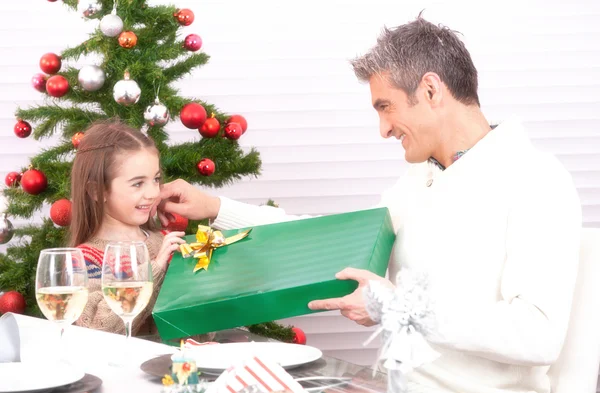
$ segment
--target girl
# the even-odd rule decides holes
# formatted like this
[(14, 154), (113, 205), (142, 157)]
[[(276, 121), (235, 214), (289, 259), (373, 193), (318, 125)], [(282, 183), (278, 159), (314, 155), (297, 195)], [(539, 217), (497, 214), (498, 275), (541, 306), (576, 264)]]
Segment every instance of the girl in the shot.
[(101, 290), (101, 278), (103, 255), (106, 245), (111, 241), (138, 240), (144, 241), (149, 251), (154, 282), (154, 293), (148, 305), (135, 319), (132, 326), (132, 335), (154, 334), (156, 330), (151, 315), (171, 255), (183, 241), (184, 232), (174, 232), (166, 234), (157, 230), (156, 224), (150, 214), (160, 193), (160, 180), (159, 153), (152, 140), (141, 132), (117, 121), (95, 123), (87, 130), (80, 144), (73, 164), (71, 177), (72, 217), (70, 229), (70, 245), (81, 249), (85, 258), (89, 280), (89, 300), (82, 315), (76, 325), (122, 334), (126, 331), (122, 320), (112, 312), (103, 297)]

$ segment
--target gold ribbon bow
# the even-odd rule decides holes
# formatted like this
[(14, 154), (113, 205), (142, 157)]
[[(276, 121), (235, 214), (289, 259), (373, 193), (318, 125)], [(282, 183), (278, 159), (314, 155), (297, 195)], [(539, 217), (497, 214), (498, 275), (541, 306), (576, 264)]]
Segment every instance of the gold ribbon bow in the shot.
[(207, 270), (211, 260), (213, 250), (217, 248), (229, 245), (243, 239), (248, 236), (252, 229), (249, 229), (235, 235), (225, 238), (221, 231), (216, 231), (209, 227), (208, 226), (198, 225), (198, 230), (196, 234), (196, 238), (197, 242), (189, 244), (184, 244), (180, 245), (180, 250), (184, 258), (193, 257), (199, 259), (193, 271), (194, 272), (202, 269)]

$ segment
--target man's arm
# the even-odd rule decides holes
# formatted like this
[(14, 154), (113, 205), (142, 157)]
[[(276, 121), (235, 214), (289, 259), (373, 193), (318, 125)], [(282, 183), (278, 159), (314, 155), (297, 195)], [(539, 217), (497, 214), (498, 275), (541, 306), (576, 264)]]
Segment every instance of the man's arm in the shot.
[(501, 280), (501, 292), (503, 300), (491, 307), (483, 309), (465, 309), (458, 305), (452, 310), (439, 310), (439, 335), (428, 338), (432, 342), (504, 363), (522, 365), (550, 365), (559, 357), (567, 329), (579, 260), (581, 221), (581, 208), (578, 196), (568, 173), (561, 167), (541, 172), (529, 187), (522, 187), (523, 192), (509, 215), (507, 230), (507, 257)]
[[(224, 230), (240, 228), (256, 225), (261, 225), (309, 218), (318, 216), (304, 215), (297, 215), (287, 214), (284, 209), (266, 205), (260, 206), (240, 202), (224, 197), (219, 197), (220, 204), (218, 208), (218, 214), (212, 224), (215, 228)], [(401, 180), (392, 187), (384, 192), (379, 203), (375, 207), (389, 207), (395, 228), (399, 223), (393, 207), (399, 203), (397, 203), (401, 195), (400, 190)]]
[(291, 221), (315, 217), (310, 215), (294, 215), (288, 214), (281, 208), (266, 205), (260, 206), (240, 202), (224, 197), (219, 197), (220, 206), (216, 217), (212, 224), (215, 228), (225, 230), (282, 222)]

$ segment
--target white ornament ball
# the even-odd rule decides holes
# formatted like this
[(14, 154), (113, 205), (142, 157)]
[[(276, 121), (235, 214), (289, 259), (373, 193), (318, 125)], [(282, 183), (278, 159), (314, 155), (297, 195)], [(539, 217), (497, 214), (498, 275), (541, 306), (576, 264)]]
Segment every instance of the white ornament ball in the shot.
[(166, 124), (169, 120), (169, 113), (167, 107), (156, 100), (154, 104), (147, 107), (144, 113), (144, 118), (147, 124), (151, 126), (162, 126)]
[(117, 15), (113, 14), (110, 14), (103, 17), (100, 23), (100, 28), (102, 32), (105, 36), (112, 37), (116, 37), (122, 32), (123, 28), (123, 22), (121, 18)]
[(125, 79), (120, 81), (116, 83), (113, 89), (113, 97), (116, 102), (125, 106), (130, 106), (138, 102), (141, 94), (141, 90), (138, 84), (134, 80), (130, 80), (128, 74), (126, 74)]
[(78, 76), (78, 80), (83, 89), (87, 91), (93, 92), (99, 90), (104, 85), (106, 77), (104, 71), (100, 67), (93, 65), (86, 65), (79, 70)]
[(6, 214), (2, 214), (0, 217), (0, 244), (5, 244), (9, 242), (12, 238), (14, 234), (14, 229), (13, 225), (8, 219)]
[(86, 18), (90, 18), (100, 11), (101, 10), (101, 6), (97, 1), (91, 0), (80, 0), (78, 4), (78, 11), (82, 13), (82, 15)]

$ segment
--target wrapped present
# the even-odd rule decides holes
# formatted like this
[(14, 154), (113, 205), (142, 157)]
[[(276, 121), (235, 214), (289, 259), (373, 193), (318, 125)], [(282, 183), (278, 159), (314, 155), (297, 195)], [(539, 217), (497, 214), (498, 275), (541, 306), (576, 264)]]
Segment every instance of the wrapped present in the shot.
[[(317, 312), (307, 308), (310, 301), (344, 296), (353, 292), (358, 284), (352, 280), (336, 280), (335, 274), (347, 267), (369, 270), (381, 276), (385, 275), (395, 237), (388, 208), (373, 209), (299, 220), (214, 233), (191, 235), (186, 237), (187, 244), (195, 247), (174, 254), (153, 311), (153, 316), (162, 340), (169, 340)], [(199, 237), (206, 236), (205, 243), (214, 235), (222, 237), (210, 250), (199, 242)], [(198, 269), (198, 265), (208, 253), (211, 261), (203, 268)], [(227, 243), (226, 239), (237, 239), (232, 243)]]

